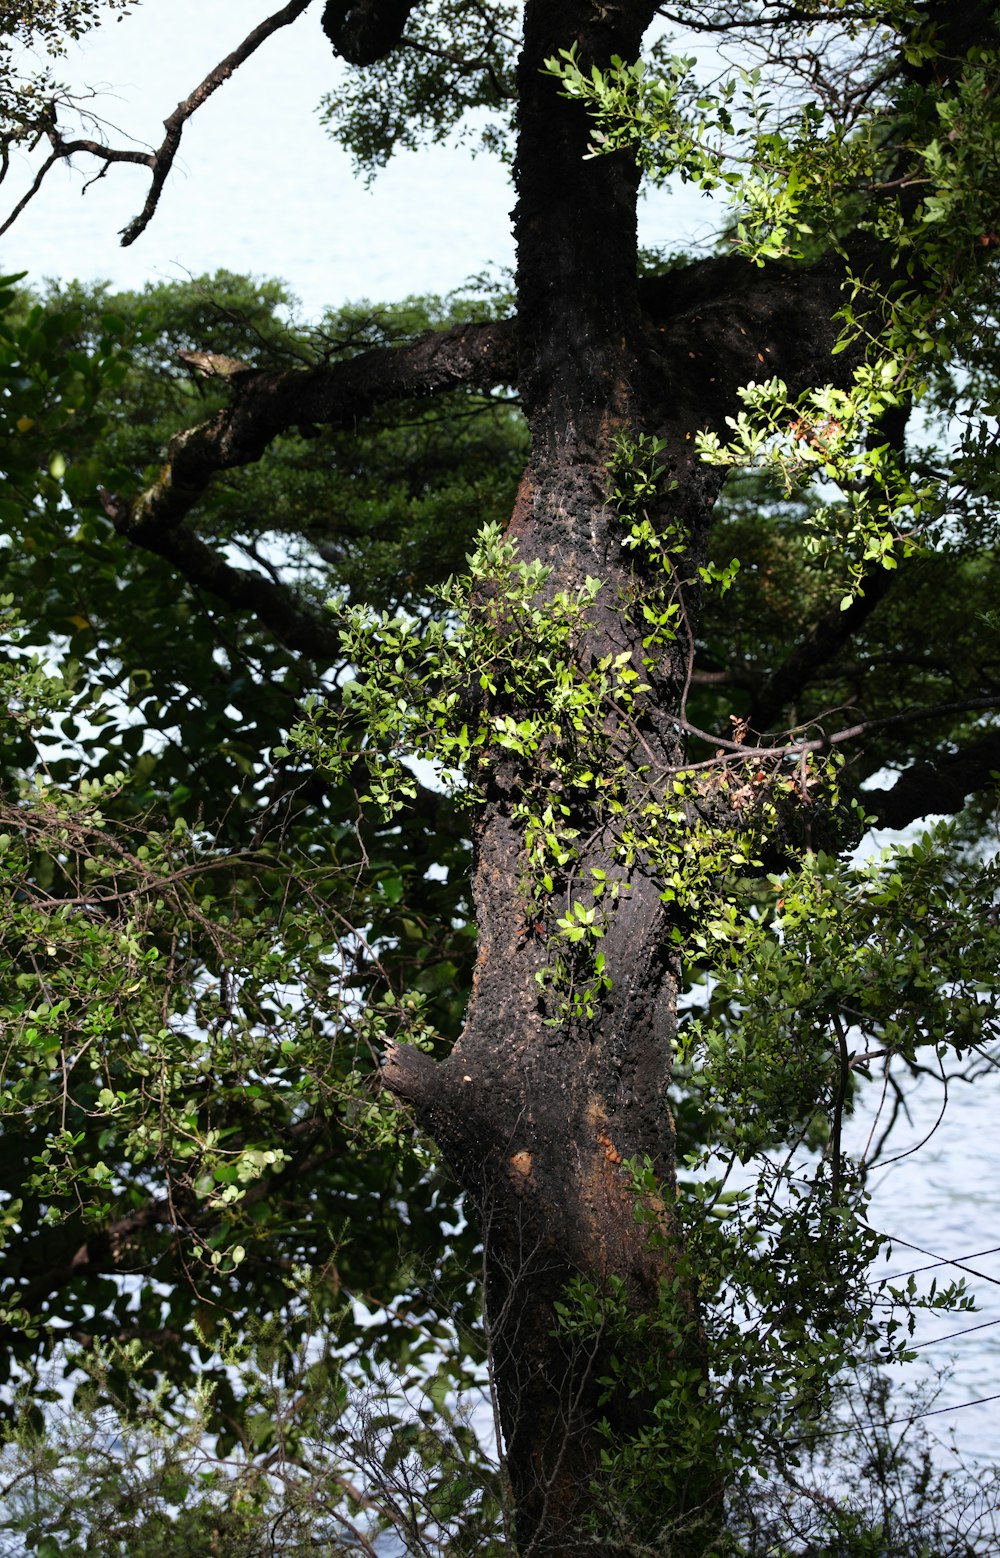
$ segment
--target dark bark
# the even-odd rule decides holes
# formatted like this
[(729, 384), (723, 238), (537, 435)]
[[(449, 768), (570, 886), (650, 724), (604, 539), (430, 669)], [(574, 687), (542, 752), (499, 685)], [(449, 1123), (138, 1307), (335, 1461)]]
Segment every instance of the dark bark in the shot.
[[(680, 1264), (680, 1235), (674, 1218), (674, 1132), (667, 1099), (678, 973), (658, 885), (640, 873), (632, 878), (601, 942), (612, 987), (594, 1020), (546, 1024), (552, 1013), (536, 978), (551, 955), (530, 929), (531, 909), (516, 887), (531, 871), (513, 812), (526, 777), (515, 761), (499, 761), (488, 774), (488, 800), (476, 822), (474, 891), (480, 950), (466, 1026), (450, 1057), (437, 1066), (398, 1048), (387, 1060), (385, 1085), (412, 1105), (478, 1206), (484, 1227), (487, 1299), (495, 1376), (522, 1553), (564, 1558), (595, 1551), (588, 1523), (602, 1514), (590, 1491), (602, 1443), (595, 1426), (604, 1417), (617, 1442), (636, 1432), (650, 1403), (620, 1390), (604, 1401), (602, 1385), (623, 1338), (598, 1333), (572, 1342), (555, 1325), (555, 1306), (578, 1275), (602, 1291), (619, 1278), (636, 1316), (650, 1313)], [(626, 651), (641, 661), (641, 633), (615, 606), (636, 587), (636, 566), (606, 499), (612, 435), (657, 427), (665, 388), (641, 311), (636, 275), (635, 170), (625, 158), (584, 161), (588, 126), (578, 106), (560, 100), (541, 60), (576, 40), (585, 61), (635, 55), (650, 8), (618, 7), (612, 15), (586, 3), (528, 6), (520, 83), (517, 231), (521, 395), (532, 433), (532, 454), (510, 528), (523, 559), (542, 559), (553, 571), (549, 588), (576, 587), (590, 574), (606, 584), (586, 647), (593, 657)], [(675, 469), (692, 534), (705, 521), (716, 482), (678, 446)], [(660, 1203), (647, 1209), (664, 1237), (651, 1241), (622, 1160), (651, 1159), (663, 1190)], [(651, 703), (645, 712), (644, 749), (666, 766), (680, 757), (679, 736)], [(575, 866), (581, 880), (598, 866), (612, 883), (624, 874), (598, 829)], [(702, 1466), (670, 1514), (682, 1518), (713, 1502), (712, 1469)], [(681, 683), (683, 654), (660, 668), (658, 690)], [(665, 1512), (653, 1510), (631, 1541), (656, 1540)], [(686, 1364), (700, 1353), (692, 1305)], [(585, 834), (594, 831), (582, 803), (574, 820)]]
[[(851, 353), (831, 357), (844, 267), (835, 257), (807, 268), (754, 267), (736, 257), (707, 260), (641, 285), (636, 279), (636, 169), (626, 157), (586, 159), (589, 122), (540, 69), (545, 58), (575, 43), (582, 64), (634, 57), (656, 7), (632, 2), (606, 8), (589, 0), (535, 0), (527, 5), (519, 85), (517, 321), (445, 332), (319, 370), (237, 374), (227, 410), (173, 441), (161, 480), (136, 502), (107, 501), (121, 532), (266, 622), (289, 646), (320, 655), (330, 647), (320, 625), (277, 588), (215, 558), (182, 524), (215, 472), (257, 459), (276, 434), (303, 421), (348, 426), (384, 400), (517, 381), (533, 447), (509, 530), (522, 556), (551, 568), (550, 589), (577, 589), (588, 575), (604, 581), (582, 652), (595, 658), (626, 653), (641, 667), (643, 630), (621, 604), (653, 586), (608, 502), (608, 465), (617, 432), (658, 434), (673, 487), (661, 518), (684, 523), (690, 561), (702, 561), (721, 480), (693, 454), (693, 430), (724, 426), (746, 381), (779, 374), (793, 391), (850, 378)], [(602, 1448), (623, 1443), (645, 1426), (652, 1403), (645, 1392), (604, 1386), (614, 1363), (628, 1362), (629, 1343), (619, 1324), (572, 1336), (557, 1324), (557, 1307), (578, 1277), (610, 1300), (616, 1287), (634, 1323), (657, 1313), (665, 1285), (677, 1285), (681, 1341), (666, 1367), (704, 1367), (695, 1301), (685, 1290), (682, 1236), (675, 1213), (675, 1134), (667, 1096), (680, 971), (670, 915), (653, 875), (636, 868), (627, 883), (609, 834), (580, 800), (571, 819), (585, 841), (573, 868), (578, 881), (596, 867), (623, 890), (601, 946), (611, 984), (593, 1019), (554, 1018), (553, 1002), (538, 979), (552, 956), (522, 887), (532, 874), (515, 810), (530, 776), (509, 756), (492, 763), (474, 831), (478, 963), (463, 1035), (441, 1063), (400, 1045), (388, 1051), (382, 1078), (437, 1143), (482, 1218), (493, 1365), (522, 1558), (572, 1558), (595, 1551), (595, 1531), (608, 1513), (594, 1489)], [(613, 1558), (641, 1546), (695, 1554), (710, 1547), (720, 1496), (710, 1453), (603, 1536), (599, 1549)], [(679, 641), (648, 677), (653, 684), (626, 731), (609, 710), (607, 735), (626, 768), (640, 738), (643, 764), (665, 771), (683, 762), (683, 699), (691, 643)], [(760, 690), (753, 720), (761, 730), (839, 653), (881, 595), (881, 576), (855, 608), (821, 621)], [(339, 52), (358, 63), (378, 59), (397, 42), (411, 6), (401, 3), (327, 6), (323, 24)], [(871, 802), (887, 820), (928, 790), (916, 773)], [(660, 1192), (639, 1208), (627, 1161), (650, 1161)], [(868, 729), (864, 725), (802, 744), (816, 750)], [(972, 770), (955, 764), (946, 770), (956, 794)], [(685, 606), (693, 633), (698, 601), (689, 593)], [(977, 775), (990, 755), (985, 748), (970, 758)]]
[(391, 52), (399, 43), (409, 16), (420, 0), (329, 0), (322, 15), (322, 27), (338, 55), (357, 67), (371, 65)]
[(1000, 730), (992, 729), (976, 740), (970, 741), (955, 751), (942, 754), (936, 761), (919, 763), (904, 770), (890, 787), (867, 790), (860, 796), (866, 812), (872, 816), (878, 826), (899, 829), (921, 818), (934, 815), (954, 815), (963, 809), (970, 796), (994, 788), (1000, 767)]
[(156, 484), (133, 501), (109, 497), (104, 501), (119, 530), (135, 544), (145, 545), (182, 522), (218, 472), (255, 462), (279, 434), (303, 424), (322, 423), (335, 427), (353, 427), (386, 401), (439, 395), (465, 385), (487, 387), (510, 381), (514, 376), (513, 328), (510, 322), (462, 325), (445, 332), (431, 332), (402, 347), (377, 348), (336, 364), (277, 372), (249, 371), (235, 375), (232, 403), (205, 423), (177, 434), (168, 447), (167, 459)]
[[(475, 831), (475, 906), (481, 947), (465, 1029), (448, 1060), (438, 1065), (398, 1047), (388, 1056), (384, 1079), (436, 1140), (483, 1217), (488, 1307), (496, 1382), (522, 1553), (564, 1558), (592, 1552), (601, 1498), (591, 1493), (602, 1446), (599, 1417), (619, 1446), (643, 1425), (648, 1400), (600, 1390), (623, 1336), (597, 1333), (571, 1346), (555, 1323), (556, 1304), (579, 1275), (601, 1290), (620, 1282), (636, 1321), (654, 1312), (663, 1286), (683, 1272), (683, 1246), (675, 1215), (675, 1139), (667, 1097), (679, 970), (658, 882), (636, 869), (601, 942), (612, 987), (592, 1020), (547, 1023), (552, 1013), (537, 978), (549, 955), (517, 886), (532, 875), (514, 812), (525, 776), (511, 760), (493, 766)], [(720, 479), (692, 453), (692, 429), (724, 426), (746, 381), (780, 374), (794, 394), (816, 383), (847, 381), (854, 365), (849, 352), (832, 358), (844, 265), (834, 257), (811, 268), (754, 268), (738, 258), (706, 261), (641, 287), (636, 283), (635, 168), (623, 157), (585, 160), (589, 127), (577, 106), (559, 99), (540, 66), (547, 56), (575, 44), (582, 66), (635, 55), (652, 7), (561, 2), (527, 5), (519, 87), (517, 186), (519, 389), (532, 436), (532, 453), (509, 530), (523, 556), (551, 567), (551, 588), (577, 589), (589, 574), (605, 582), (586, 648), (595, 657), (626, 652), (641, 666), (642, 630), (620, 605), (653, 583), (620, 544), (621, 528), (606, 498), (614, 433), (654, 432), (667, 441), (664, 459), (674, 486), (663, 518), (684, 522), (690, 561), (703, 559)], [(658, 1506), (654, 1490), (625, 1536), (605, 1534), (603, 1552), (662, 1547), (672, 1520), (674, 1552), (710, 1547), (717, 1492), (709, 1456)], [(637, 717), (644, 763), (666, 771), (681, 760), (681, 706), (689, 645), (679, 641), (650, 677), (655, 683)], [(855, 622), (822, 625), (769, 686), (764, 703), (775, 709), (839, 649)], [(581, 804), (572, 819), (586, 843), (573, 869), (584, 882), (593, 866), (622, 881), (612, 842)], [(660, 1180), (661, 1200), (640, 1218), (623, 1160), (650, 1159)], [(700, 1348), (695, 1305), (680, 1283), (691, 1324), (673, 1366), (698, 1367)], [(628, 764), (631, 739), (622, 730), (619, 753)], [(877, 263), (875, 250), (854, 256), (855, 263)], [(697, 602), (690, 594), (685, 604), (693, 628)]]

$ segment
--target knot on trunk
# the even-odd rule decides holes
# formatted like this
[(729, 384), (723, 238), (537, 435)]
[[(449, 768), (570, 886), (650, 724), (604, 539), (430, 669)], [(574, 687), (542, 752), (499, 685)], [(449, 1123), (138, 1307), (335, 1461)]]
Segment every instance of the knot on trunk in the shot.
[(356, 66), (368, 66), (383, 58), (398, 45), (409, 16), (419, 0), (334, 0), (328, 0), (323, 13), (321, 24), (337, 55)]

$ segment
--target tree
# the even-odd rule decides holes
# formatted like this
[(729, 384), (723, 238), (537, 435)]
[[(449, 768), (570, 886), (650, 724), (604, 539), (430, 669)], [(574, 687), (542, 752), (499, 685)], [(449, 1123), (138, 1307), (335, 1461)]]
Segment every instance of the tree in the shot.
[[(877, 1065), (918, 1065), (921, 1048), (979, 1054), (994, 1025), (994, 869), (974, 870), (964, 852), (994, 791), (993, 290), (997, 245), (995, 25), (988, 7), (690, 8), (529, 0), (523, 8), (395, 3), (326, 4), (321, 28), (338, 56), (356, 69), (330, 100), (330, 122), (365, 167), (406, 139), (455, 127), (468, 109), (489, 109), (496, 144), (513, 109), (518, 264), (513, 308), (367, 345), (362, 329), (343, 351), (247, 356), (244, 339), (191, 340), (248, 366), (207, 385), (219, 409), (175, 431), (164, 464), (140, 486), (119, 466), (100, 482), (104, 515), (122, 549), (158, 559), (210, 598), (203, 622), (230, 611), (266, 667), (282, 663), (286, 708), (268, 713), (268, 731), (288, 723), (287, 700), (314, 692), (293, 758), (310, 760), (336, 817), (352, 789), (387, 827), (446, 826), (462, 837), (453, 802), (425, 793), (423, 822), (403, 821), (418, 785), (400, 756), (418, 754), (464, 775), (478, 955), (460, 1037), (391, 991), (384, 1089), (410, 1108), (478, 1215), (494, 1376), (519, 1541), (524, 1552), (557, 1554), (712, 1551), (743, 1456), (793, 1454), (805, 1398), (821, 1416), (839, 1368), (878, 1335), (878, 1299), (862, 1275), (878, 1244), (865, 1223), (862, 1175), (845, 1158), (840, 1131), (857, 1080)], [(281, 439), (329, 428), (344, 459), (360, 424), (378, 425), (388, 407), (515, 390), (531, 442), (506, 532), (489, 520), (435, 615), (408, 588), (406, 613), (347, 608), (338, 627), (303, 574), (258, 545), (252, 569), (238, 567), (200, 534), (223, 478), (256, 463)], [(163, 145), (148, 155), (66, 138), (66, 103), (47, 89), (43, 110), (20, 97), (9, 115), (9, 138), (49, 148), (40, 176), (63, 156), (89, 154), (102, 169), (126, 156), (151, 170), (149, 199), (122, 238), (135, 242), (153, 214), (187, 118), (277, 28), (308, 10), (288, 4), (255, 31), (168, 119)], [(641, 171), (730, 191), (736, 205), (728, 252), (687, 263), (640, 264), (634, 222)], [(677, 1129), (667, 1100), (676, 1049), (692, 1075), (703, 1141), (726, 1156), (759, 1166), (751, 1213), (725, 1198), (725, 1173), (677, 1189)], [(648, 68), (635, 64), (656, 16), (762, 52), (762, 71), (701, 87), (658, 43)], [(965, 830), (928, 839), (882, 866), (843, 860), (871, 820), (899, 827), (931, 814), (962, 816)], [(227, 515), (227, 524), (260, 534), (300, 534), (336, 567), (343, 542), (326, 514)], [(765, 1155), (779, 1141), (825, 1146), (805, 1185)], [(679, 1028), (681, 992), (699, 978), (715, 982), (709, 1014)], [(949, 444), (913, 422), (924, 395), (944, 421), (959, 422)], [(348, 662), (357, 674), (347, 690), (293, 668)], [(289, 464), (280, 441), (272, 490), (283, 495)]]

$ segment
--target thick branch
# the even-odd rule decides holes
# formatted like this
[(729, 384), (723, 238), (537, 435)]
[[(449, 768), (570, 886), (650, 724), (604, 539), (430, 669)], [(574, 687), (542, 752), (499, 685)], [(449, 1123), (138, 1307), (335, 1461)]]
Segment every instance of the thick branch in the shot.
[(774, 670), (759, 692), (747, 717), (749, 727), (758, 733), (772, 728), (782, 711), (788, 708), (811, 682), (817, 671), (830, 662), (867, 620), (889, 591), (896, 577), (892, 571), (880, 568), (865, 582), (865, 595), (856, 597), (846, 612), (834, 607), (815, 623), (806, 636), (791, 652), (783, 663)]
[(865, 791), (861, 798), (866, 812), (874, 817), (879, 826), (897, 829), (928, 815), (954, 815), (963, 809), (969, 797), (977, 792), (995, 790), (1000, 769), (1000, 729), (994, 728), (956, 752), (944, 755), (935, 762), (918, 763), (903, 771), (892, 787)]
[[(231, 404), (207, 422), (176, 435), (169, 446), (167, 462), (154, 486), (135, 500), (114, 499), (114, 517), (120, 531), (145, 546), (163, 530), (177, 527), (198, 501), (215, 473), (258, 461), (272, 439), (303, 422), (341, 427), (352, 427), (378, 405), (395, 400), (442, 394), (464, 385), (484, 389), (516, 379), (515, 322), (510, 320), (429, 333), (406, 345), (375, 349), (337, 364), (310, 369), (240, 374), (233, 382)], [(658, 344), (665, 396), (682, 375), (693, 392), (685, 396), (695, 427), (731, 408), (733, 385), (746, 382), (776, 350), (776, 341), (797, 343), (794, 362), (783, 366), (787, 379), (809, 381), (821, 357), (829, 375), (829, 347), (836, 335), (829, 317), (839, 293), (840, 278), (831, 267), (780, 277), (730, 259), (704, 262), (642, 285), (641, 300), (654, 319), (669, 321)], [(706, 289), (707, 301), (692, 309), (692, 286)], [(812, 322), (809, 330), (793, 329), (806, 315)]]
[[(818, 671), (830, 662), (865, 623), (898, 579), (898, 572), (879, 567), (868, 577), (864, 594), (856, 597), (846, 611), (841, 611), (838, 605), (827, 612), (773, 672), (756, 697), (748, 717), (750, 729), (763, 732), (777, 720), (780, 713), (799, 697)], [(885, 434), (897, 455), (901, 455), (910, 406), (893, 407), (883, 416), (881, 429), (873, 430), (868, 442), (869, 449), (877, 447)]]
[(108, 500), (118, 530), (132, 541), (155, 550), (164, 531), (176, 529), (203, 494), (213, 474), (257, 461), (274, 438), (302, 423), (320, 423), (339, 428), (353, 427), (381, 403), (446, 393), (461, 386), (489, 387), (511, 381), (514, 375), (513, 326), (506, 322), (458, 326), (450, 331), (429, 333), (406, 345), (376, 349), (339, 363), (310, 369), (239, 374), (233, 382), (232, 403), (205, 423), (177, 434), (168, 446), (167, 461), (156, 483), (133, 502), (116, 496)]
[(807, 268), (775, 264), (760, 268), (738, 255), (708, 258), (640, 283), (640, 304), (654, 327), (654, 353), (704, 401), (703, 417), (732, 414), (738, 387), (778, 372), (793, 394), (816, 384), (850, 377), (859, 355), (850, 351), (830, 357), (841, 330), (836, 315), (846, 272), (843, 263), (832, 255)]
[(394, 1042), (386, 1043), (381, 1080), (386, 1089), (395, 1097), (410, 1104), (420, 1113), (426, 1112), (438, 1091), (436, 1080), (438, 1066), (427, 1054), (411, 1045)]
[[(182, 525), (217, 472), (257, 461), (275, 437), (303, 422), (350, 428), (382, 402), (444, 393), (463, 384), (485, 388), (512, 381), (516, 373), (513, 320), (430, 333), (404, 346), (379, 348), (335, 364), (309, 369), (240, 373), (231, 382), (231, 404), (207, 422), (175, 436), (156, 484), (134, 501), (102, 493), (107, 512), (128, 540), (167, 559), (196, 587), (208, 590), (237, 609), (250, 611), (290, 649), (324, 662), (334, 657), (339, 646), (333, 629), (292, 591), (256, 572), (235, 567)], [(826, 357), (835, 333), (830, 321), (841, 280), (832, 266), (781, 277), (729, 258), (702, 262), (642, 286), (642, 302), (653, 317), (671, 322), (658, 332), (657, 355), (663, 367), (663, 389), (685, 383), (684, 403), (689, 429), (729, 410), (733, 385), (760, 372), (759, 358), (790, 349), (796, 361), (782, 365), (788, 378), (808, 381), (818, 368), (845, 361)], [(835, 630), (854, 626), (852, 613), (838, 614)], [(791, 328), (807, 314), (815, 319), (809, 331)]]
[[(236, 567), (185, 526), (169, 529), (144, 531), (141, 537), (129, 536), (137, 544), (170, 562), (194, 588), (210, 592), (234, 610), (250, 613), (287, 648), (320, 663), (329, 665), (341, 650), (337, 627), (293, 590), (255, 570)], [(120, 527), (121, 509), (118, 500), (100, 489), (108, 515)]]

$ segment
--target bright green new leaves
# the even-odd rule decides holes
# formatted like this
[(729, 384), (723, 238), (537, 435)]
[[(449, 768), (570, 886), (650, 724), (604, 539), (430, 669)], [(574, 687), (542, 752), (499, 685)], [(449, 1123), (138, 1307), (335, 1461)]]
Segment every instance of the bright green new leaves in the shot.
[(827, 385), (790, 398), (785, 384), (777, 378), (744, 386), (738, 391), (746, 409), (725, 419), (733, 434), (725, 445), (714, 431), (696, 435), (696, 448), (706, 463), (726, 468), (756, 469), (768, 474), (787, 498), (797, 489), (822, 481), (821, 500), (807, 513), (808, 551), (837, 567), (848, 588), (840, 603), (845, 610), (863, 590), (863, 580), (872, 567), (896, 568), (897, 556), (908, 557), (916, 550), (929, 522), (940, 514), (936, 485), (925, 481), (916, 491), (891, 444), (878, 438), (879, 423), (886, 411), (902, 402), (905, 371), (897, 360), (890, 358), (858, 367), (850, 391)]
[[(444, 615), (426, 622), (374, 613), (362, 608), (347, 613), (341, 635), (345, 657), (363, 673), (343, 690), (344, 721), (370, 733), (361, 753), (371, 776), (370, 798), (391, 815), (415, 789), (401, 764), (404, 756), (434, 761), (447, 776), (461, 771), (473, 781), (483, 749), (506, 751), (531, 761), (565, 732), (588, 732), (606, 685), (625, 686), (624, 665), (603, 667), (604, 677), (593, 687), (575, 667), (575, 657), (600, 585), (592, 579), (575, 595), (545, 595), (548, 573), (541, 565), (518, 562), (513, 544), (502, 540), (498, 524), (482, 529), (466, 575), (452, 580), (438, 592)], [(535, 703), (531, 713), (505, 712)]]
[[(643, 653), (596, 654), (591, 647), (593, 614), (608, 611), (599, 580), (590, 579), (573, 595), (549, 589), (549, 570), (521, 561), (494, 525), (481, 532), (467, 572), (441, 590), (442, 616), (425, 622), (356, 609), (342, 613), (344, 654), (358, 675), (342, 689), (342, 707), (332, 717), (317, 704), (293, 738), (338, 780), (367, 772), (363, 797), (389, 817), (403, 816), (417, 789), (412, 761), (432, 762), (460, 801), (475, 805), (492, 764), (509, 763), (519, 777), (515, 815), (524, 831), (524, 872), (518, 887), (537, 935), (545, 935), (550, 962), (536, 977), (553, 1004), (546, 1021), (557, 1026), (572, 1016), (591, 1017), (608, 982), (598, 947), (618, 900), (637, 871), (657, 881), (663, 900), (698, 923), (693, 945), (739, 944), (742, 934), (728, 884), (757, 865), (764, 838), (780, 835), (782, 811), (823, 788), (831, 805), (836, 803), (836, 767), (803, 750), (773, 751), (765, 762), (737, 746), (718, 765), (677, 763), (653, 772), (643, 757), (636, 722), (650, 695), (661, 656), (678, 634), (685, 587), (728, 589), (739, 565), (698, 567), (695, 580), (680, 577), (686, 541), (680, 524), (651, 525), (645, 507), (665, 496), (657, 439), (619, 440), (612, 468), (614, 499), (628, 546), (643, 556), (644, 586), (616, 603), (624, 637), (639, 638)], [(578, 874), (582, 835), (597, 829), (607, 841), (608, 868)], [(673, 933), (678, 945), (690, 938), (678, 921)]]
[(678, 177), (708, 193), (723, 191), (736, 216), (734, 238), (737, 247), (757, 263), (817, 249), (836, 234), (844, 190), (870, 173), (874, 155), (866, 139), (850, 140), (839, 126), (832, 127), (818, 103), (778, 104), (768, 96), (760, 70), (737, 70), (708, 89), (698, 81), (698, 60), (655, 49), (653, 61), (626, 62), (615, 56), (607, 70), (580, 68), (574, 47), (546, 61), (547, 72), (559, 81), (562, 94), (585, 104), (593, 119), (591, 156), (627, 150), (656, 184)]
[[(1000, 215), (994, 176), (1000, 142), (996, 53), (972, 47), (963, 63), (922, 88), (902, 80), (926, 51), (906, 10), (878, 17), (882, 40), (868, 64), (859, 56), (858, 71), (872, 71), (870, 109), (864, 114), (832, 92), (823, 101), (768, 100), (758, 71), (738, 72), (706, 93), (697, 86), (694, 61), (659, 53), (655, 66), (614, 60), (608, 69), (583, 71), (572, 49), (547, 62), (563, 93), (584, 103), (594, 117), (593, 155), (628, 148), (651, 178), (696, 180), (706, 191), (725, 186), (735, 211), (734, 246), (756, 262), (810, 263), (833, 248), (845, 264), (843, 331), (837, 350), (864, 349), (865, 359), (847, 390), (822, 385), (792, 399), (778, 379), (742, 388), (745, 409), (729, 420), (734, 436), (725, 446), (714, 431), (699, 434), (700, 453), (713, 465), (766, 469), (784, 492), (819, 482), (822, 501), (810, 514), (818, 552), (847, 562), (841, 594), (844, 609), (862, 592), (864, 575), (874, 567), (890, 567), (931, 535), (954, 542), (953, 482), (935, 449), (933, 476), (925, 467), (918, 475), (880, 431), (886, 410), (918, 400), (948, 371), (967, 388), (964, 362), (977, 357), (995, 289), (994, 252)], [(988, 482), (996, 397), (986, 386), (977, 397), (960, 393), (966, 429), (960, 463), (964, 484), (979, 451), (974, 482)], [(886, 89), (895, 78), (897, 93), (891, 104)]]
[[(961, 71), (942, 74), (942, 84), (931, 92), (905, 87), (891, 104), (885, 88), (913, 64), (913, 15), (905, 5), (868, 19), (868, 46), (854, 45), (857, 73), (872, 76), (866, 112), (860, 112), (861, 94), (778, 93), (759, 68), (736, 70), (707, 89), (698, 81), (698, 61), (655, 45), (650, 62), (613, 59), (607, 69), (580, 67), (575, 46), (545, 62), (564, 95), (585, 104), (593, 119), (592, 156), (627, 149), (654, 182), (678, 176), (709, 192), (724, 189), (734, 210), (736, 247), (755, 261), (813, 258), (830, 245), (842, 249), (849, 233), (872, 231), (896, 245), (909, 276), (933, 274), (948, 287), (955, 281), (951, 259), (974, 243), (990, 243), (998, 212), (995, 190), (982, 171), (996, 164), (998, 126), (994, 99), (997, 59), (987, 48), (971, 48)], [(921, 227), (947, 222), (949, 229), (932, 235)]]
[(662, 181), (678, 174), (683, 182), (694, 182), (707, 191), (736, 182), (738, 175), (725, 169), (720, 138), (731, 136), (735, 127), (730, 106), (738, 88), (735, 77), (713, 93), (700, 93), (695, 76), (695, 59), (669, 55), (654, 73), (643, 61), (629, 63), (615, 56), (606, 72), (593, 65), (588, 72), (580, 67), (575, 46), (546, 61), (546, 71), (560, 82), (562, 95), (583, 103), (594, 117), (591, 156), (627, 149), (637, 155), (645, 171)]

